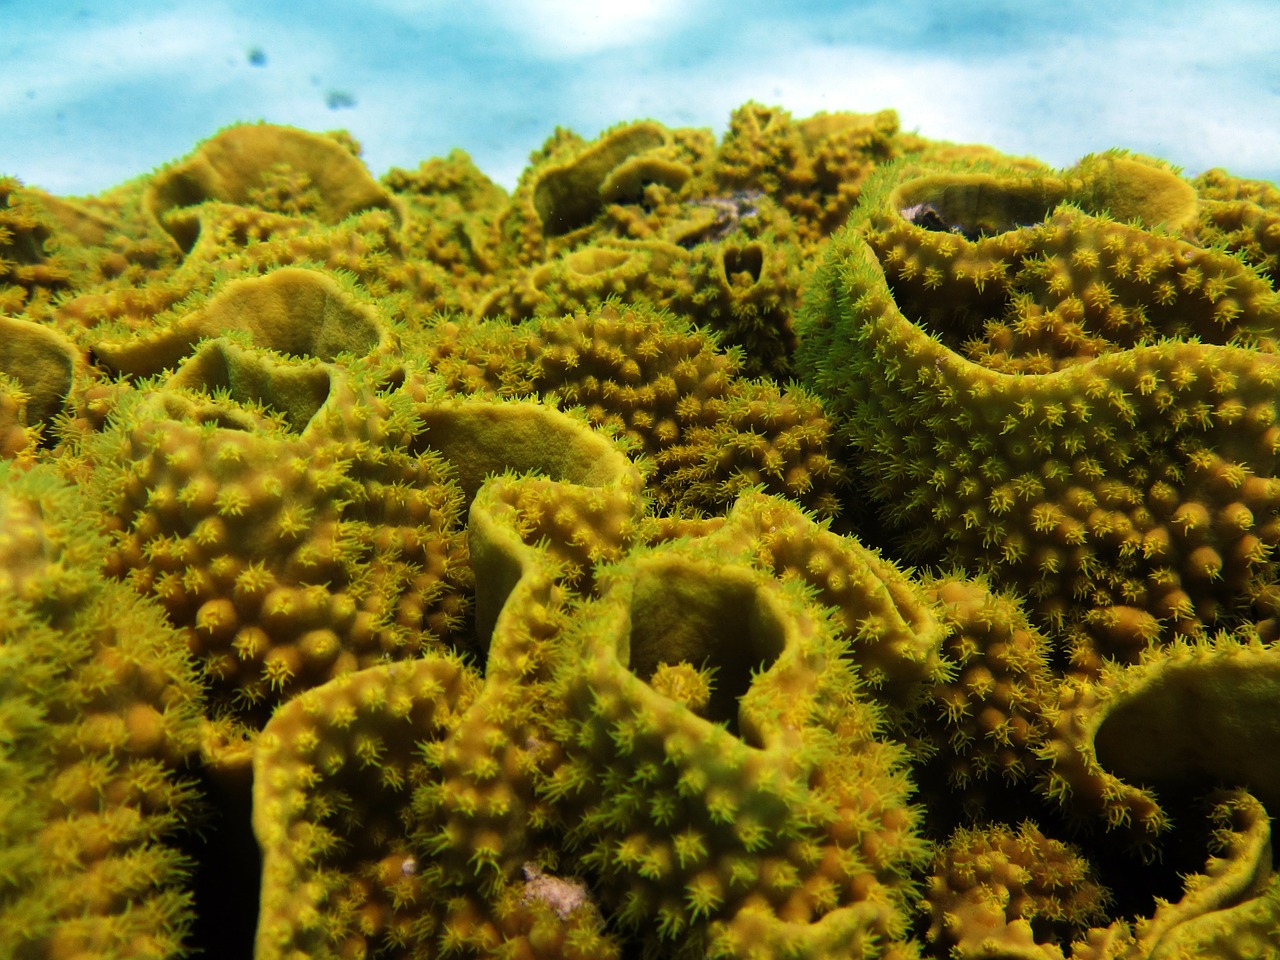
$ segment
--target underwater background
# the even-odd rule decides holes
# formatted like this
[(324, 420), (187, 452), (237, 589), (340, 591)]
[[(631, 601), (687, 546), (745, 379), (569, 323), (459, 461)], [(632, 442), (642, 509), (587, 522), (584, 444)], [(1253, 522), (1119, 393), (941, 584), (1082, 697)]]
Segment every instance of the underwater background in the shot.
[(1089, 152), (1116, 146), (1162, 157), (1194, 174), (1221, 164), (1237, 175), (1275, 180), (1280, 174), (1280, 6), (1270, 1), (1027, 4), (1008, 0), (765, 3), (716, 0), (645, 0), (606, 7), (591, 0), (482, 0), (469, 4), (393, 0), (359, 3), (220, 2), (44, 3), (0, 1), (0, 170), (59, 194), (94, 193), (186, 153), (194, 142), (231, 123), (261, 119), (315, 130), (345, 128), (359, 141), (374, 175), (461, 147), (495, 180), (510, 190), (529, 155), (559, 124), (590, 138), (621, 119), (653, 118), (669, 126), (708, 126), (723, 134), (731, 110), (749, 99), (782, 107), (801, 117), (820, 111), (897, 109), (904, 128), (934, 139), (984, 143), (1064, 167)]

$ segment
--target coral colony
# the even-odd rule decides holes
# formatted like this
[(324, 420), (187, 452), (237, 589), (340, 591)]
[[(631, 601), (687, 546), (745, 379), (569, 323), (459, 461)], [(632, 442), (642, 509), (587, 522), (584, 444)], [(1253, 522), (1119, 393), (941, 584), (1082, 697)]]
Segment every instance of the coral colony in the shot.
[(893, 112), (808, 117), (747, 103), (718, 143), (708, 131), (623, 123), (591, 142), (558, 129), (508, 196), (459, 152), (373, 180), (351, 138), (261, 124), (226, 128), (183, 159), (99, 196), (69, 199), (0, 179), (0, 957), (23, 958), (779, 958), (1256, 958), (1280, 956), (1280, 900), (1267, 811), (1280, 810), (1280, 295), (1280, 189), (1213, 170), (1190, 180), (1157, 159), (1108, 151), (1066, 169), (901, 132)]

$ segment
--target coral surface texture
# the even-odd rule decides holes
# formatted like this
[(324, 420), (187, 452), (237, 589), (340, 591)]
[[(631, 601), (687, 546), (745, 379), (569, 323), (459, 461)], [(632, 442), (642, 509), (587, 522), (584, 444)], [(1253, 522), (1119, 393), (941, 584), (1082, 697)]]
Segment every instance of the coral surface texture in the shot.
[(0, 958), (7, 960), (953, 960), (1280, 960), (1280, 883), (1270, 837), (1280, 786), (1280, 188), (1215, 169), (1191, 179), (1159, 159), (1108, 150), (1066, 169), (901, 131), (894, 112), (799, 117), (752, 102), (734, 111), (724, 136), (636, 120), (588, 139), (558, 128), (507, 192), (458, 151), (374, 178), (351, 137), (254, 123), (222, 129), (184, 158), (94, 197), (64, 197), (0, 177)]

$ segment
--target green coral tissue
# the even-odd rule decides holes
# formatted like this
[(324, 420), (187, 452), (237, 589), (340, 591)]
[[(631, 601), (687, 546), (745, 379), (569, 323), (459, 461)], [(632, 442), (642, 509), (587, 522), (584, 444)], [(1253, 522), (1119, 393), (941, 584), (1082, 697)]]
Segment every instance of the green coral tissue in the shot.
[(61, 197), (0, 177), (0, 957), (17, 960), (459, 958), (463, 960), (1130, 960), (1280, 957), (1280, 888), (1269, 828), (1280, 807), (1280, 188), (1213, 169), (1193, 179), (1158, 159), (1112, 150), (1063, 168), (903, 132), (893, 111), (801, 117), (751, 102), (734, 111), (723, 137), (646, 120), (619, 124), (591, 141), (559, 128), (508, 193), (459, 151), (374, 178), (350, 135), (255, 124), (224, 128), (184, 158), (94, 197)]

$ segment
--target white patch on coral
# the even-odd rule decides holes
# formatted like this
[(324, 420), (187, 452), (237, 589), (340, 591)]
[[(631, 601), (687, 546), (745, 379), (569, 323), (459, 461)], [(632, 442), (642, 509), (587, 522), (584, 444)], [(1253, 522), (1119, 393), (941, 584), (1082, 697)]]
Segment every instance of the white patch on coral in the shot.
[(567, 919), (573, 912), (581, 907), (591, 905), (589, 893), (581, 881), (564, 879), (545, 874), (537, 864), (531, 861), (523, 864), (522, 868), (526, 882), (522, 897), (522, 902), (540, 901), (554, 910), (561, 919)]

